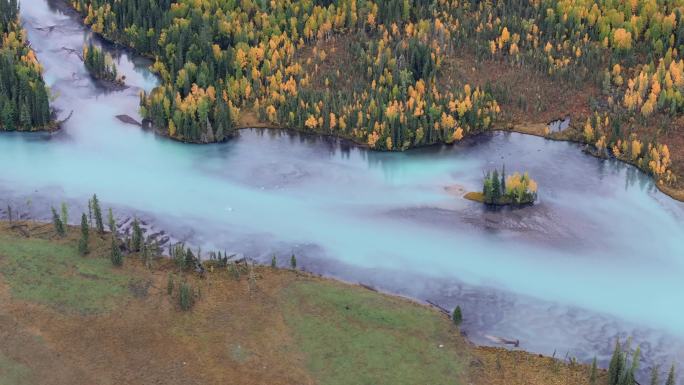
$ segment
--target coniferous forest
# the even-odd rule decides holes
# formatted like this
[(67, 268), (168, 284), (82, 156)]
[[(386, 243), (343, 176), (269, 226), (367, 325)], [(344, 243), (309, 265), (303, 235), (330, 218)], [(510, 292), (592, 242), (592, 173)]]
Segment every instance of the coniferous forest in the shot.
[(155, 58), (154, 70), (163, 78), (163, 85), (141, 99), (142, 115), (165, 134), (184, 141), (199, 142), (220, 141), (229, 136), (235, 127), (251, 118), (277, 125), (349, 138), (377, 149), (394, 150), (432, 143), (450, 143), (470, 133), (490, 128), (499, 107), (490, 95), (475, 87), (451, 87), (439, 67), (455, 46), (450, 26), (437, 15), (450, 9), (429, 1), (373, 2), (347, 0), (332, 2), (291, 1), (285, 2), (185, 2), (91, 1), (81, 0), (73, 3), (93, 30)]
[(49, 94), (41, 75), (42, 69), (36, 57), (35, 53), (28, 44), (25, 31), (21, 27), (18, 16), (18, 5), (16, 0), (0, 0), (0, 34), (2, 38), (0, 45), (0, 129), (5, 131), (45, 129), (51, 128), (52, 122), (49, 101)]
[[(141, 113), (160, 133), (189, 142), (215, 142), (229, 137), (235, 128), (260, 124), (297, 129), (348, 138), (378, 150), (401, 150), (416, 146), (457, 141), (467, 135), (489, 129), (500, 113), (498, 84), (468, 84), (457, 61), (466, 54), (481, 62), (501, 63), (590, 90), (599, 89), (598, 95), (587, 98), (590, 112), (582, 114), (574, 140), (586, 143), (597, 156), (614, 156), (635, 165), (654, 176), (662, 184), (676, 186), (681, 162), (670, 155), (678, 127), (664, 127), (669, 118), (684, 113), (684, 63), (679, 57), (684, 45), (683, 2), (672, 0), (663, 4), (648, 0), (571, 2), (554, 0), (523, 2), (501, 0), (486, 2), (446, 0), (204, 1), (72, 0), (72, 4), (94, 31), (156, 60), (153, 69), (161, 76), (163, 85), (141, 98)], [(524, 100), (518, 103), (544, 103)]]

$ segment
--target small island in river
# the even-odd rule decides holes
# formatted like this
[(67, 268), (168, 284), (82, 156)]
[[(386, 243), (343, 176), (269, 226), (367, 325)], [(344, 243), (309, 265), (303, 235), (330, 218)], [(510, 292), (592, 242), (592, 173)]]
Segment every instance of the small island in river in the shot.
[(94, 79), (98, 81), (101, 86), (111, 90), (118, 90), (126, 88), (125, 83), (125, 77), (118, 75), (117, 69), (112, 58), (109, 54), (105, 53), (99, 48), (90, 43), (89, 45), (84, 45), (83, 50), (83, 58), (84, 64), (89, 73)]
[(509, 176), (506, 176), (504, 167), (500, 174), (498, 170), (490, 171), (485, 175), (483, 183), (483, 190), (480, 192), (469, 192), (464, 195), (464, 198), (489, 205), (503, 206), (514, 205), (531, 205), (536, 201), (537, 195), (537, 184), (526, 172), (522, 174), (516, 172)]

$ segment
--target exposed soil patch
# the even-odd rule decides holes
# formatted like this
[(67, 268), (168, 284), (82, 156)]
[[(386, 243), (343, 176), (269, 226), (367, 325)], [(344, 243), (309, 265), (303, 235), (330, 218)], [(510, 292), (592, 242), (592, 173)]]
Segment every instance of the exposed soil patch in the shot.
[(459, 52), (458, 56), (451, 57), (444, 63), (443, 70), (450, 74), (444, 81), (448, 84), (461, 87), (466, 84), (490, 90), (501, 107), (502, 113), (501, 120), (505, 126), (524, 123), (545, 123), (568, 116), (574, 121), (591, 113), (590, 102), (592, 98), (598, 97), (600, 91), (592, 84), (588, 83), (580, 85), (568, 83), (560, 79), (553, 79), (546, 74), (524, 68), (504, 61), (494, 60), (477, 61), (474, 56), (466, 52)]

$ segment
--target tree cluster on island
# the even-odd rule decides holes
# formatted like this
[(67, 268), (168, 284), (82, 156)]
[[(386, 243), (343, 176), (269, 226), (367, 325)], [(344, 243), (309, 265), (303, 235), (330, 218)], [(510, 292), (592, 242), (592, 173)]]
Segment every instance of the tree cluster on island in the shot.
[(487, 204), (502, 205), (516, 204), (517, 205), (534, 203), (537, 197), (537, 183), (529, 176), (527, 172), (521, 174), (517, 172), (507, 176), (505, 172), (505, 168), (500, 172), (496, 169), (487, 173), (484, 178), (482, 194), (483, 202)]
[(19, 8), (16, 0), (0, 0), (0, 131), (27, 131), (39, 129), (49, 129), (53, 124), (49, 100), (49, 93), (42, 77), (42, 68), (37, 59), (35, 53), (28, 44), (26, 31), (21, 27), (18, 14)]
[(83, 46), (83, 58), (85, 67), (93, 78), (119, 84), (124, 83), (117, 75), (117, 69), (110, 55), (103, 52), (104, 51), (91, 43), (88, 44)]

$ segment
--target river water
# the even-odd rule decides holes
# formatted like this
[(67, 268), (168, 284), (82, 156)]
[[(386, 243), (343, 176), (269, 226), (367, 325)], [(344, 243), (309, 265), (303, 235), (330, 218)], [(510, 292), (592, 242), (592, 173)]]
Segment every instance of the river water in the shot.
[[(375, 153), (334, 140), (275, 131), (245, 130), (228, 143), (202, 146), (175, 143), (114, 118), (124, 113), (137, 119), (138, 92), (152, 89), (158, 80), (146, 70), (147, 62), (107, 45), (131, 88), (113, 93), (98, 87), (88, 77), (78, 57), (64, 48), (80, 51), (84, 41), (93, 38), (74, 17), (46, 0), (23, 0), (21, 14), (62, 118), (75, 111), (57, 134), (0, 134), (0, 207), (9, 204), (37, 218), (48, 218), (48, 207), (69, 201), (72, 218), (78, 218), (89, 195), (97, 193), (105, 207), (113, 207), (121, 216), (135, 213), (148, 223), (204, 250), (223, 249), (267, 262), (274, 253), (284, 266), (293, 252), (306, 270), (355, 282), (451, 308), (460, 303), (465, 312), (464, 329), (475, 343), (496, 344), (489, 336), (520, 340), (521, 349), (588, 361), (596, 354), (605, 365), (615, 338), (631, 336), (642, 348), (646, 362), (644, 370), (655, 361), (684, 363), (684, 205), (658, 192), (648, 178), (632, 167), (584, 155), (576, 145), (517, 134), (496, 133), (468, 139), (452, 147), (435, 147), (399, 153)], [(457, 185), (467, 190), (479, 190), (484, 170), (505, 164), (508, 171), (528, 170), (541, 186), (539, 204), (520, 210), (490, 211), (444, 188)]]

